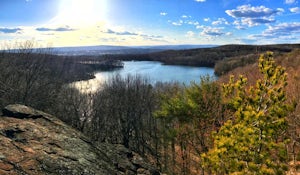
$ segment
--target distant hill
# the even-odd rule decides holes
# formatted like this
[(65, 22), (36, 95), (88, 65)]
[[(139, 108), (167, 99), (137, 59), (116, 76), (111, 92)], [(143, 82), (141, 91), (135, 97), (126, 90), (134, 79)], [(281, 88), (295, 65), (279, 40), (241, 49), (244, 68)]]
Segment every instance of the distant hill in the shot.
[(224, 45), (220, 46), (214, 45), (172, 45), (150, 46), (132, 46), (128, 47), (124, 46), (104, 46), (71, 47), (55, 48), (54, 50), (57, 55), (77, 56), (82, 58), (80, 59), (97, 59), (101, 58), (128, 61), (132, 60), (141, 61), (159, 61), (165, 64), (172, 65), (182, 65), (204, 67), (214, 67), (216, 75), (222, 75), (235, 68), (255, 62), (260, 54), (269, 51), (275, 52), (277, 54), (289, 52), (296, 48), (300, 48), (300, 44), (287, 44), (265, 45), (241, 45), (234, 44), (230, 45)]
[(219, 45), (161, 45), (157, 46), (137, 46), (137, 48), (147, 49), (151, 49), (166, 50), (183, 50), (190, 49), (205, 48), (209, 48), (216, 47)]
[(117, 54), (143, 54), (150, 53), (159, 52), (167, 50), (181, 50), (188, 49), (203, 48), (207, 48), (216, 47), (216, 45), (170, 45), (150, 46), (122, 46), (104, 45), (101, 45), (97, 46), (89, 46), (69, 47), (58, 47), (54, 48), (54, 53), (58, 55), (67, 55), (71, 56), (82, 55), (90, 55), (88, 56), (96, 55)]
[(300, 48), (300, 44), (280, 44), (276, 45), (227, 45), (211, 47), (190, 49), (183, 49), (173, 50), (169, 49), (158, 52), (153, 53), (137, 54), (123, 54), (115, 55), (115, 54), (107, 56), (111, 59), (125, 60), (150, 61), (159, 61), (165, 64), (172, 65), (182, 65), (204, 67), (215, 67), (215, 74), (219, 75), (223, 74), (237, 67), (241, 66), (255, 62), (260, 54), (267, 51), (271, 51), (277, 53), (277, 54), (289, 52), (296, 48)]

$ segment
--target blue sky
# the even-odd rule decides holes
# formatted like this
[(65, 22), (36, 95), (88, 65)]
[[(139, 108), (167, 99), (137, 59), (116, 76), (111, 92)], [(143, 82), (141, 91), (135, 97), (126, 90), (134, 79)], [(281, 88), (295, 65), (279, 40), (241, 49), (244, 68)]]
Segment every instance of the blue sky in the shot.
[(201, 44), (265, 44), (288, 43), (300, 43), (300, 8), (298, 0), (0, 0), (0, 44), (5, 45), (26, 40), (33, 40), (41, 45), (62, 46), (110, 45), (127, 45), (131, 46), (142, 45)]

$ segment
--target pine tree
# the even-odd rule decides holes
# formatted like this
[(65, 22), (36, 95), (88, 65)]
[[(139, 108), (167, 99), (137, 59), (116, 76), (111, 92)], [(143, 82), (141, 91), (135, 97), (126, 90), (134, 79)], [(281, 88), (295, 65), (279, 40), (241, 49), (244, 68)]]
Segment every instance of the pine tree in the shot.
[(286, 97), (284, 88), (287, 84), (287, 75), (284, 68), (276, 65), (271, 52), (268, 52), (260, 56), (258, 65), (262, 78), (257, 81), (255, 86), (247, 86), (247, 79), (241, 75), (236, 82), (232, 76), (228, 84), (223, 85), (223, 89), (227, 104), (233, 109), (234, 113), (233, 117), (224, 123), (217, 133), (214, 133), (214, 147), (201, 156), (204, 163), (204, 168), (208, 171), (220, 174), (283, 174), (287, 169), (287, 152), (285, 145), (288, 140), (283, 136), (288, 126), (285, 117), (290, 109), (290, 107), (286, 102)]
[[(165, 134), (172, 143), (174, 151), (176, 145), (179, 149), (176, 154), (178, 162), (175, 163), (178, 165), (171, 165), (177, 167), (182, 172), (176, 172), (182, 174), (188, 174), (191, 169), (198, 171), (202, 171), (199, 166), (199, 162), (198, 155), (205, 151), (206, 153), (211, 144), (211, 137), (207, 137), (212, 131), (216, 125), (220, 125), (221, 121), (218, 117), (222, 111), (222, 107), (220, 103), (221, 96), (221, 92), (219, 84), (213, 82), (209, 76), (201, 77), (201, 80), (199, 84), (195, 83), (191, 83), (191, 85), (175, 92), (173, 92), (171, 97), (167, 96), (162, 99), (161, 109), (155, 112), (156, 116), (164, 120), (169, 127), (165, 129)], [(197, 168), (192, 168), (193, 164)]]

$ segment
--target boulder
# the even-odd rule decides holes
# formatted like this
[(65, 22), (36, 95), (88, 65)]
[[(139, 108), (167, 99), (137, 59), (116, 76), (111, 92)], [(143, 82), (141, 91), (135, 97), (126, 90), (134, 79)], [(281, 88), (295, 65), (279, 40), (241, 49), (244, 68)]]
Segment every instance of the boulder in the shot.
[(21, 118), (19, 119), (28, 118), (32, 118), (34, 119), (42, 117), (42, 116), (46, 114), (42, 112), (26, 106), (25, 105), (15, 104), (13, 105), (9, 105), (5, 107), (2, 111), (2, 115), (10, 117)]
[(87, 137), (80, 132), (72, 128), (53, 116), (26, 106), (20, 105), (8, 105), (3, 111), (3, 115), (0, 119), (0, 174), (5, 174), (16, 175), (20, 174), (39, 175), (117, 175), (126, 174), (155, 174), (160, 173), (155, 168), (144, 160), (137, 154), (129, 150), (122, 145), (118, 145), (103, 143), (94, 143)]

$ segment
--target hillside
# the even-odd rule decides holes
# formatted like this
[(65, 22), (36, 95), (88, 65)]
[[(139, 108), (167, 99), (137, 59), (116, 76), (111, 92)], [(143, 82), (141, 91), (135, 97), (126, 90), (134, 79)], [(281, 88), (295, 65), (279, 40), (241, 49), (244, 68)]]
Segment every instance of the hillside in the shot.
[[(237, 67), (255, 62), (258, 55), (267, 51), (271, 51), (277, 54), (290, 52), (296, 48), (300, 48), (300, 44), (281, 44), (277, 45), (225, 45), (217, 47), (205, 48), (190, 49), (182, 50), (169, 50), (160, 52), (145, 54), (131, 54), (111, 55), (105, 56), (112, 59), (127, 60), (152, 61), (159, 61), (165, 63), (163, 64), (176, 65), (200, 66), (202, 67), (215, 67), (216, 75), (221, 75)], [(242, 60), (243, 62), (239, 61)], [(231, 60), (234, 59), (234, 61)]]
[(77, 56), (84, 55), (93, 56), (109, 54), (144, 54), (156, 52), (159, 52), (167, 50), (182, 50), (187, 49), (204, 48), (208, 48), (217, 46), (215, 45), (168, 45), (148, 46), (122, 46), (104, 45), (101, 45), (97, 46), (88, 46), (68, 47), (58, 47), (54, 48), (54, 52), (58, 55), (73, 56)]
[(71, 128), (55, 117), (40, 111), (21, 105), (8, 105), (3, 111), (3, 115), (0, 121), (0, 174), (6, 174), (15, 175), (19, 174), (40, 175), (47, 174), (52, 175), (56, 174), (67, 175), (92, 175), (125, 174), (160, 174), (158, 171), (145, 161), (137, 154), (127, 149), (121, 145), (115, 145), (102, 143), (100, 144), (94, 144), (85, 136), (81, 133)]

